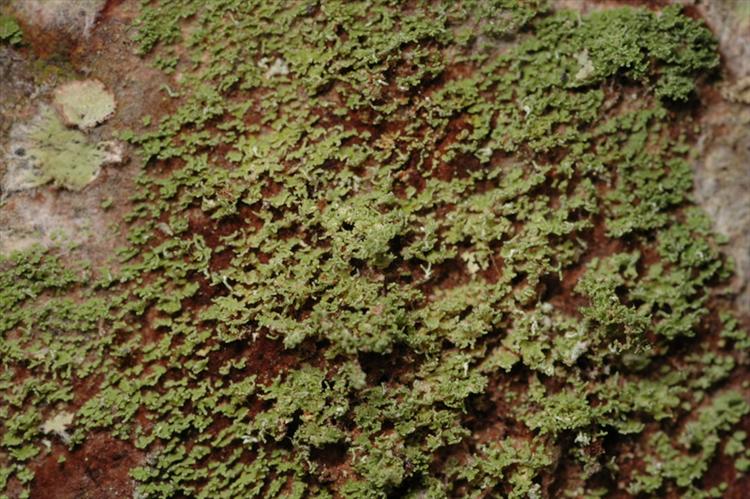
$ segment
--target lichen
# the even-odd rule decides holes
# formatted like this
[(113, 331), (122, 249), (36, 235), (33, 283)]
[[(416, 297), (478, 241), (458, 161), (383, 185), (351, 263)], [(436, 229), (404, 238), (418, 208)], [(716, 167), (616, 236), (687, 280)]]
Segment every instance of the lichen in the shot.
[(0, 14), (0, 41), (12, 45), (20, 45), (23, 41), (23, 32), (17, 21), (11, 16)]
[(17, 125), (11, 133), (12, 137), (8, 158), (8, 167), (3, 180), (3, 187), (7, 192), (33, 188), (49, 183), (72, 190), (80, 190), (97, 177), (103, 165), (122, 162), (122, 148), (115, 142), (106, 142), (94, 143), (85, 135), (77, 130), (67, 128), (52, 108), (43, 105), (38, 115), (29, 123), (24, 125)]
[(100, 81), (95, 80), (70, 81), (58, 87), (54, 93), (54, 103), (58, 108), (63, 119), (67, 125), (77, 127), (83, 130), (91, 128), (103, 122), (113, 115), (115, 108), (115, 98), (104, 86)]
[[(0, 481), (28, 484), (46, 423), (77, 408), (64, 437), (73, 450), (95, 432), (107, 432), (149, 456), (130, 472), (140, 497), (543, 497), (553, 479), (558, 495), (580, 497), (622, 493), (716, 495), (719, 488), (704, 490), (702, 479), (722, 450), (739, 456), (740, 423), (748, 415), (747, 389), (726, 385), (746, 371), (748, 337), (719, 295), (732, 270), (719, 251), (706, 216), (690, 202), (691, 172), (687, 162), (691, 115), (672, 101), (695, 106), (696, 81), (719, 63), (709, 30), (672, 7), (657, 13), (631, 7), (583, 15), (551, 11), (540, 1), (434, 3), (190, 0), (145, 2), (135, 38), (142, 56), (179, 77), (169, 91), (177, 109), (123, 134), (146, 158), (128, 217), (128, 244), (118, 250), (119, 269), (63, 270), (56, 256), (37, 250), (0, 260), (1, 310), (1, 423)], [(95, 389), (83, 400), (74, 387), (84, 381)], [(20, 380), (17, 365), (30, 373)]]

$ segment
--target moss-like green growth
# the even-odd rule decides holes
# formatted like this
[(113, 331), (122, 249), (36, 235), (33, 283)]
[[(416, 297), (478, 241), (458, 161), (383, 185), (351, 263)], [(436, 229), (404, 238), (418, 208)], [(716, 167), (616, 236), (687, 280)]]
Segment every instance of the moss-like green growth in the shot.
[(615, 9), (611, 11), (593, 13), (586, 21), (586, 29), (578, 31), (583, 50), (577, 53), (578, 70), (571, 82), (575, 87), (620, 73), (652, 86), (656, 95), (664, 99), (682, 101), (687, 100), (695, 88), (694, 79), (695, 71), (716, 68), (720, 62), (713, 37), (706, 29), (696, 29), (695, 22), (681, 14), (680, 6), (667, 7), (657, 15), (642, 10), (628, 9)]
[(0, 41), (12, 45), (20, 45), (23, 41), (23, 32), (17, 21), (12, 17), (6, 15), (0, 14)]
[[(739, 456), (739, 425), (748, 412), (747, 390), (724, 386), (745, 370), (750, 341), (717, 293), (730, 274), (703, 213), (690, 203), (691, 175), (687, 160), (691, 115), (668, 104), (694, 95), (697, 80), (717, 66), (716, 46), (705, 26), (670, 7), (659, 13), (630, 8), (591, 13), (552, 12), (538, 0), (429, 2), (188, 0), (144, 2), (135, 39), (144, 58), (181, 78), (167, 89), (177, 110), (124, 134), (148, 160), (131, 203), (128, 244), (119, 250), (120, 271), (102, 270), (27, 297), (15, 285), (9, 302), (23, 304), (5, 332), (2, 383), (8, 439), (0, 458), (5, 481), (29, 482), (29, 461), (42, 458), (37, 436), (64, 422), (56, 436), (75, 448), (93, 432), (107, 432), (149, 456), (130, 472), (141, 497), (545, 497), (600, 497), (609, 493), (716, 495), (702, 481), (722, 449)], [(23, 354), (54, 342), (88, 345), (86, 351), (63, 359)], [(14, 369), (28, 363), (34, 398), (27, 399)], [(9, 281), (29, 268), (22, 256), (2, 267)], [(70, 387), (68, 380), (86, 380), (96, 389), (82, 401)], [(74, 418), (59, 421), (72, 397), (77, 404)]]

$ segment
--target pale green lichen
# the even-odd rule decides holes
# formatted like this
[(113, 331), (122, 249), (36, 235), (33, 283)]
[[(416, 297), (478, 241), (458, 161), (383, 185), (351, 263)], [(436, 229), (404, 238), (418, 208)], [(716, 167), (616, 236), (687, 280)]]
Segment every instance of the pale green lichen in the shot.
[(93, 127), (103, 122), (112, 116), (115, 111), (115, 98), (104, 86), (99, 80), (82, 80), (69, 82), (58, 87), (54, 93), (54, 103), (58, 108), (66, 124), (85, 130)]
[(6, 191), (13, 191), (34, 188), (49, 183), (72, 190), (80, 190), (97, 177), (102, 166), (122, 161), (122, 151), (120, 146), (114, 142), (106, 142), (94, 143), (80, 131), (68, 128), (64, 125), (54, 110), (48, 107), (43, 107), (37, 116), (27, 125), (17, 125), (12, 134), (13, 139), (10, 145), (10, 153), (6, 156), (9, 164), (3, 180), (3, 186)]

